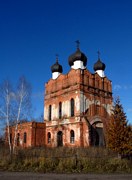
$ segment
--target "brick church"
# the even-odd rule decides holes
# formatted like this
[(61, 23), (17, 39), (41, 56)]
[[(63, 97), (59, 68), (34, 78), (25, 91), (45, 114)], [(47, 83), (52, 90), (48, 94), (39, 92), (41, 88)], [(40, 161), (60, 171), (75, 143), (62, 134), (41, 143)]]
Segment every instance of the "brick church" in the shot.
[[(49, 147), (60, 147), (58, 146), (74, 147), (105, 146), (105, 135), (104, 137), (105, 126), (109, 118), (111, 113), (112, 103), (112, 87), (111, 82), (105, 75), (105, 64), (101, 60), (98, 52), (98, 58), (93, 67), (94, 73), (89, 72), (87, 68), (87, 58), (85, 54), (80, 50), (78, 42), (76, 52), (69, 56), (68, 61), (70, 67), (70, 71), (66, 74), (63, 74), (63, 68), (60, 64), (57, 56), (55, 64), (51, 65), (52, 77), (45, 85), (44, 110), (44, 123), (30, 122), (22, 124), (18, 129), (18, 134), (17, 141), (19, 146), (26, 147), (44, 146)], [(32, 129), (32, 133), (28, 131)], [(12, 126), (12, 133), (14, 128)]]

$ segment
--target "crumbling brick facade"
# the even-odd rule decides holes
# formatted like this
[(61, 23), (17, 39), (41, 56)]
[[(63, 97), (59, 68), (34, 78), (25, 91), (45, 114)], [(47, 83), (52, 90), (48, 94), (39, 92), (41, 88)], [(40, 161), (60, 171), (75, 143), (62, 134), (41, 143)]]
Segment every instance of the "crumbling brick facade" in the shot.
[[(24, 148), (31, 147), (35, 147), (44, 146), (45, 144), (45, 123), (31, 122), (24, 122), (26, 123), (22, 123), (18, 124), (17, 132), (16, 137), (16, 146), (19, 147)], [(14, 140), (15, 126), (11, 126), (10, 129), (10, 137), (11, 143), (13, 146)], [(6, 130), (6, 144), (8, 144), (8, 140), (7, 129)]]
[[(111, 82), (104, 74), (105, 64), (101, 62), (100, 58), (98, 56), (98, 61), (94, 65), (94, 69), (95, 73), (91, 73), (86, 67), (87, 62), (87, 58), (84, 53), (82, 53), (78, 47), (75, 53), (69, 57), (69, 64), (71, 68), (67, 74), (62, 74), (63, 70), (62, 66), (58, 62), (58, 56), (55, 64), (51, 66), (52, 73), (52, 77), (45, 85), (44, 112), (44, 123), (31, 122), (19, 124), (17, 134), (17, 145), (23, 147), (34, 147), (38, 146), (55, 147), (61, 146), (70, 147), (79, 147), (100, 146), (104, 146), (105, 144), (104, 130), (111, 113), (112, 105), (112, 87)], [(12, 139), (14, 135), (14, 127), (11, 127)]]
[(104, 134), (104, 127), (110, 115), (112, 106), (112, 92), (111, 81), (106, 78), (108, 77), (100, 77), (98, 73), (91, 74), (86, 68), (84, 69), (79, 68), (74, 70), (72, 67), (68, 74), (65, 75), (61, 74), (55, 79), (51, 79), (46, 83), (45, 88), (44, 113), (44, 118), (46, 125), (46, 146), (53, 147), (62, 146), (75, 147), (87, 147), (91, 145), (101, 146), (105, 145)]

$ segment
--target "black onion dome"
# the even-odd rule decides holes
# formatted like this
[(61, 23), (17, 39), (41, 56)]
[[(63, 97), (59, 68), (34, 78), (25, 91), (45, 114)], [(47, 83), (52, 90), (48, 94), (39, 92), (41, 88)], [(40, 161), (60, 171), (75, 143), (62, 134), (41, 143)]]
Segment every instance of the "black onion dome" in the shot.
[(84, 66), (88, 65), (87, 64), (87, 58), (84, 53), (81, 52), (79, 48), (77, 48), (76, 52), (73, 54), (69, 56), (68, 61), (70, 66), (72, 66), (73, 65), (75, 61), (79, 60), (83, 61)]
[(55, 64), (51, 66), (51, 70), (53, 72), (51, 73), (56, 72), (62, 73), (63, 72), (63, 68), (62, 67), (58, 62), (58, 59)]
[(101, 61), (99, 58), (98, 60), (94, 65), (94, 71), (101, 70), (103, 70), (104, 71), (106, 67), (106, 65), (102, 62)]

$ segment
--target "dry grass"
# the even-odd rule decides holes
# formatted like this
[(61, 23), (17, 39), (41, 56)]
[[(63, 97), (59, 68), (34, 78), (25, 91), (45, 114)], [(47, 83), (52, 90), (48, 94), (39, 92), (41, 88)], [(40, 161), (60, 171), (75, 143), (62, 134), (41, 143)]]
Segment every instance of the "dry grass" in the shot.
[(12, 159), (9, 155), (9, 151), (8, 149), (3, 147), (4, 148), (0, 148), (0, 169), (2, 170), (15, 171), (27, 171), (40, 172), (47, 173), (45, 172), (66, 173), (74, 173), (72, 172), (85, 173), (91, 172), (98, 173), (132, 173), (132, 162), (126, 159), (121, 159), (117, 158), (117, 154), (115, 154), (112, 152), (104, 148), (50, 148), (36, 148), (30, 149), (18, 150), (16, 155), (12, 156)]

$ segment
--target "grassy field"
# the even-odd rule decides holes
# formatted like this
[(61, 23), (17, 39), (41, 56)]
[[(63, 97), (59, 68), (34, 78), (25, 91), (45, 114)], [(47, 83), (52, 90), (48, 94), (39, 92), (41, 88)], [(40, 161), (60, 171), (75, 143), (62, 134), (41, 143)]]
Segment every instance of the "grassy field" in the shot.
[(41, 172), (46, 173), (51, 173), (49, 172), (56, 173), (132, 173), (132, 163), (131, 161), (127, 159), (123, 159), (119, 158), (116, 154), (104, 148), (53, 148), (55, 149), (47, 148), (38, 148), (30, 149), (18, 150), (16, 154), (11, 157), (10, 158), (9, 151), (7, 148), (1, 147), (0, 150), (0, 170), (9, 171)]

